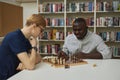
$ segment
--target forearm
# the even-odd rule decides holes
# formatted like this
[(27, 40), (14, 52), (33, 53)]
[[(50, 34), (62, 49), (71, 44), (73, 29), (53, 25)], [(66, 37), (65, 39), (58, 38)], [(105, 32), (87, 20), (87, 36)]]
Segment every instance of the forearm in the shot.
[(96, 52), (92, 53), (88, 53), (78, 52), (80, 53), (76, 53), (72, 56), (78, 57), (76, 58), (87, 59), (103, 59), (102, 55), (100, 54), (102, 53)]
[(100, 54), (102, 53), (96, 52), (95, 53), (83, 54), (84, 55), (83, 58), (86, 59), (103, 59), (102, 55)]
[[(34, 65), (40, 62), (41, 60), (41, 58), (39, 54), (36, 55), (36, 59), (33, 53), (32, 56), (30, 53), (29, 55), (31, 62), (31, 63), (35, 63), (31, 65)], [(19, 63), (18, 68), (17, 66), (16, 70), (22, 70), (26, 69), (25, 65), (23, 63)]]
[(37, 46), (36, 48), (37, 44), (37, 41), (35, 37), (31, 36), (30, 38), (30, 42), (32, 47), (31, 52), (29, 58), (30, 58), (30, 62), (33, 64), (30, 64), (34, 66), (36, 64), (37, 52)]
[(36, 63), (37, 51), (36, 50), (32, 48), (30, 56), (30, 61), (32, 65), (35, 65)]
[(40, 61), (41, 63), (42, 58), (40, 54), (38, 53), (37, 54), (36, 59), (36, 63), (37, 65)]
[(24, 63), (19, 63), (18, 68), (17, 66), (16, 70), (22, 70), (26, 69), (24, 65), (22, 64)]

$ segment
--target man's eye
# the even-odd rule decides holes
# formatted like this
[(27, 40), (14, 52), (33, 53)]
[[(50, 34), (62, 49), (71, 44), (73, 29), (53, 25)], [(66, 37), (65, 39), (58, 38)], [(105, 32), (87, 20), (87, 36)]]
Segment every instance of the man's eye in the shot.
[(82, 29), (72, 29), (75, 31), (80, 31)]

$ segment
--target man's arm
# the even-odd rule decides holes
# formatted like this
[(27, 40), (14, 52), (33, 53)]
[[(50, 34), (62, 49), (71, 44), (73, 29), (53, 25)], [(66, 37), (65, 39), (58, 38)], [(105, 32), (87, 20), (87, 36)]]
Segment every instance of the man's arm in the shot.
[[(18, 68), (17, 66), (16, 70), (22, 70), (26, 69), (25, 65), (23, 63), (19, 63)], [(37, 54), (36, 60), (35, 64), (39, 64), (37, 63), (41, 62), (42, 58), (41, 58), (40, 54)]]
[(74, 54), (73, 56), (80, 59), (103, 59), (102, 54), (96, 51), (97, 52), (87, 53), (79, 52)]
[(33, 48), (31, 51), (31, 54), (29, 55), (25, 52), (20, 53), (17, 55), (22, 64), (26, 67), (24, 68), (27, 69), (31, 70), (35, 68), (36, 61), (36, 57), (37, 55), (35, 50)]
[[(32, 48), (29, 55), (28, 56), (27, 52), (22, 52), (17, 54), (17, 56), (25, 68), (26, 69), (27, 69), (31, 70), (35, 68), (36, 61), (37, 57), (37, 50), (34, 48), (37, 46), (37, 42), (36, 38), (32, 37), (30, 37), (29, 41), (30, 41)], [(18, 67), (19, 67), (19, 66), (18, 65)]]
[(37, 52), (36, 63), (37, 64), (42, 61), (42, 58), (40, 54), (38, 53)]
[(59, 51), (57, 55), (59, 60), (60, 58), (63, 59), (68, 60), (69, 58), (69, 56), (63, 51)]
[(87, 53), (79, 52), (74, 54), (73, 56), (75, 56), (79, 58), (86, 59), (110, 59), (111, 57), (111, 52), (109, 48), (104, 42), (100, 42), (100, 43), (96, 48), (96, 50), (91, 51), (93, 52)]

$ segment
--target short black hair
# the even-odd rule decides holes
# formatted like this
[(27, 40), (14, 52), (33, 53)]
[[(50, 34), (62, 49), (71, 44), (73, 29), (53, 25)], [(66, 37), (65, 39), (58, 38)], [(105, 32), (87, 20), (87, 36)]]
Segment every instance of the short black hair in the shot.
[(75, 18), (73, 21), (72, 25), (75, 26), (82, 24), (86, 26), (87, 26), (86, 21), (84, 18)]

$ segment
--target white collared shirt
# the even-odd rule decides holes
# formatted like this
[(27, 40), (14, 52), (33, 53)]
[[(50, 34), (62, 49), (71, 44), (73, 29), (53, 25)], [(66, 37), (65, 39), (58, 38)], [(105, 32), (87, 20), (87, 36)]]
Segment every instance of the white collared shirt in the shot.
[(96, 50), (101, 53), (104, 59), (111, 58), (111, 53), (109, 47), (105, 44), (103, 40), (100, 36), (96, 34), (91, 32), (90, 33), (89, 29), (85, 37), (83, 38), (85, 39), (79, 40), (78, 40), (74, 34), (71, 34), (66, 37), (65, 42), (63, 46), (63, 51), (67, 53), (68, 55), (68, 52), (72, 54), (73, 54), (80, 51), (86, 53), (86, 54), (92, 52), (94, 50)]

